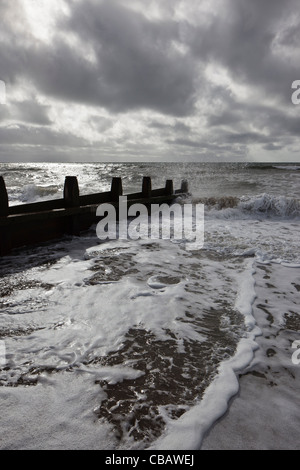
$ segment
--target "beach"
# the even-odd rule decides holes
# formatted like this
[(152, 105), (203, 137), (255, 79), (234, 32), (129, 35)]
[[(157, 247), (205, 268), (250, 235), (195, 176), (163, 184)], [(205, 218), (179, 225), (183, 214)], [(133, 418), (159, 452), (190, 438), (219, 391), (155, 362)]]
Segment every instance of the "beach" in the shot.
[[(300, 450), (296, 437), (299, 431), (300, 420), (299, 413), (300, 369), (299, 364), (293, 364), (292, 359), (294, 351), (291, 347), (292, 343), (299, 337), (299, 317), (295, 312), (296, 306), (293, 294), (295, 290), (299, 292), (299, 273), (287, 268), (283, 278), (270, 275), (271, 271), (266, 265), (257, 265), (256, 286), (257, 297), (254, 307), (254, 316), (262, 334), (256, 340), (258, 348), (250, 365), (239, 376), (239, 392), (233, 399), (227, 412), (212, 428), (204, 439), (200, 449), (207, 450)], [(278, 302), (282, 310), (278, 311)]]
[(148, 239), (122, 239), (99, 241), (95, 225), (79, 237), (68, 236), (37, 246), (28, 246), (0, 259), (0, 341), (5, 350), (0, 369), (1, 449), (195, 450), (205, 449), (297, 449), (300, 422), (299, 399), (299, 367), (295, 343), (299, 338), (300, 270), (299, 235), (300, 205), (299, 167), (294, 165), (219, 164), (117, 164), (2, 164), (1, 170), (6, 182), (11, 205), (60, 197), (65, 175), (77, 176), (81, 192), (85, 194), (108, 189), (112, 176), (124, 176), (124, 192), (135, 191), (144, 176), (152, 176), (154, 187), (161, 187), (165, 177), (174, 178), (175, 188), (183, 178), (189, 182), (190, 195), (178, 204), (205, 204), (205, 246), (189, 246), (190, 240)]

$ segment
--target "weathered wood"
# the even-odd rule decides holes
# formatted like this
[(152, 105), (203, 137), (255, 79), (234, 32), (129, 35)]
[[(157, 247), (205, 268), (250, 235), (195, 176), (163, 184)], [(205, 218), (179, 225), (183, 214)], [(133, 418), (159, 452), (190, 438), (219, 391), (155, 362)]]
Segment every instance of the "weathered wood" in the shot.
[(188, 182), (186, 180), (182, 180), (181, 184), (181, 188), (176, 190), (175, 190), (174, 194), (176, 195), (177, 194), (186, 194), (184, 195), (188, 194), (189, 190), (188, 189)]
[(111, 200), (111, 191), (107, 191), (107, 192), (84, 195), (79, 196), (79, 204), (80, 206), (85, 205), (92, 205), (104, 203), (112, 201)]
[[(80, 203), (79, 188), (77, 178), (74, 176), (68, 176), (65, 178), (64, 191), (64, 195), (65, 207), (79, 207)], [(67, 216), (65, 220), (64, 229), (65, 233), (68, 234), (80, 236), (80, 225), (79, 214), (75, 212), (75, 214)]]
[(29, 213), (33, 213), (51, 210), (64, 208), (65, 206), (65, 200), (63, 199), (56, 199), (52, 200), (38, 202), (25, 204), (23, 204), (9, 207), (9, 215), (22, 214)]
[(77, 178), (76, 176), (68, 176), (65, 178), (64, 191), (64, 195), (65, 207), (75, 207), (79, 206), (79, 188)]
[(127, 196), (127, 200), (135, 200), (139, 199), (139, 200), (143, 198), (143, 193), (141, 192), (136, 192), (138, 193), (133, 193), (125, 195)]
[(168, 195), (172, 195), (173, 193), (173, 181), (171, 180), (167, 180), (166, 183), (165, 190), (165, 194)]
[[(9, 207), (9, 200), (4, 180), (0, 175), (0, 256), (8, 254), (14, 248), (36, 244), (60, 238), (65, 234), (78, 235), (100, 219), (96, 217), (96, 211), (99, 204), (108, 202), (114, 205), (118, 213), (119, 196), (123, 195), (122, 181), (121, 177), (113, 177), (111, 185), (111, 190), (106, 192), (80, 196), (77, 178), (73, 176), (66, 176), (63, 194), (64, 198), (13, 206)], [(181, 188), (173, 192), (173, 180), (167, 180), (165, 187), (153, 190), (150, 177), (143, 177), (142, 191), (126, 195), (128, 207), (136, 203), (142, 203), (148, 207), (152, 204), (170, 203), (187, 188), (187, 183), (182, 183)]]
[(11, 236), (9, 227), (5, 227), (7, 228), (4, 230), (0, 230), (0, 256), (3, 256), (9, 254), (12, 248)]
[(112, 178), (111, 189), (111, 200), (114, 201), (118, 201), (120, 195), (121, 197), (123, 193), (122, 183), (122, 179), (119, 177), (114, 177)]
[(181, 188), (180, 189), (182, 193), (188, 193), (189, 189), (188, 191), (188, 184), (187, 180), (182, 180), (181, 184)]
[(151, 197), (152, 187), (151, 177), (145, 176), (144, 178), (143, 176), (142, 187), (142, 197), (148, 198)]
[(159, 188), (161, 189), (156, 189), (152, 190), (151, 196), (154, 197), (158, 197), (166, 195), (166, 189), (164, 188)]
[[(3, 178), (4, 177), (0, 176), (0, 220), (6, 220), (9, 212), (9, 207), (8, 196), (5, 183)], [(4, 230), (0, 230), (0, 257), (9, 253), (11, 249), (11, 245), (10, 232), (9, 227)]]
[(0, 176), (0, 217), (5, 217), (8, 215), (9, 211), (9, 207), (8, 196), (6, 186), (3, 177), (4, 176)]

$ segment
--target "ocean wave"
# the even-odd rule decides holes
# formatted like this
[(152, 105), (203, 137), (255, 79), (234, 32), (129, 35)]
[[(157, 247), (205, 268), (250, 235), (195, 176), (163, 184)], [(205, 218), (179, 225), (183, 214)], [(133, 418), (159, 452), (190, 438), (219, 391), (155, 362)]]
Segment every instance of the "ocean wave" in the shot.
[(291, 198), (284, 196), (276, 196), (265, 193), (253, 196), (243, 196), (239, 198), (230, 196), (202, 198), (193, 198), (194, 203), (200, 203), (205, 204), (206, 214), (227, 219), (232, 218), (258, 216), (264, 216), (270, 218), (295, 218), (300, 216), (300, 200), (295, 198)]
[(246, 164), (246, 168), (248, 168), (256, 170), (274, 170), (272, 169), (284, 170), (295, 171), (300, 170), (300, 166), (297, 164), (289, 163), (283, 164), (277, 163), (279, 164), (273, 163), (250, 163)]
[(274, 164), (260, 163), (249, 163), (245, 165), (247, 166), (246, 167), (251, 169), (266, 170), (274, 169), (275, 167), (275, 165)]
[(28, 184), (23, 187), (21, 193), (18, 194), (18, 200), (23, 203), (27, 203), (39, 201), (39, 200), (52, 199), (54, 195), (62, 197), (61, 192), (61, 188), (56, 185), (52, 185), (44, 186), (32, 184)]
[(300, 170), (300, 166), (298, 165), (277, 165), (272, 167), (276, 169), (283, 170), (296, 171)]
[(283, 196), (273, 196), (265, 193), (260, 195), (252, 197), (245, 197), (241, 198), (241, 202), (239, 203), (239, 207), (244, 211), (257, 213), (264, 214), (272, 216), (285, 217), (296, 217), (300, 215), (300, 201), (295, 198), (291, 198)]

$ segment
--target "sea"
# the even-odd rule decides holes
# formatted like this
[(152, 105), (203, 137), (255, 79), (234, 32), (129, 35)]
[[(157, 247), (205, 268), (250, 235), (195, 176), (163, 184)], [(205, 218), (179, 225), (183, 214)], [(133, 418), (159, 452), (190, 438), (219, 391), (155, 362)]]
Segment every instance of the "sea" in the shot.
[[(112, 176), (122, 177), (124, 194), (140, 191), (143, 176), (151, 176), (153, 189), (163, 187), (167, 179), (172, 179), (176, 190), (185, 179), (189, 186), (189, 194), (179, 198), (179, 204), (204, 204), (204, 244), (190, 248), (189, 240), (155, 239), (130, 239), (98, 240), (95, 225), (79, 236), (67, 236), (44, 244), (23, 247), (0, 259), (0, 449), (101, 449), (105, 450), (154, 449), (200, 449), (204, 438), (216, 421), (226, 413), (239, 390), (239, 377), (249, 366), (259, 348), (257, 341), (262, 331), (253, 310), (268, 320), (271, 328), (283, 333), (276, 361), (281, 361), (280, 347), (288, 359), (293, 355), (292, 343), (299, 338), (300, 288), (300, 164), (271, 163), (1, 163), (0, 173), (5, 179), (10, 205), (62, 198), (65, 176), (77, 176), (81, 195), (110, 190)], [(272, 351), (276, 350), (276, 336), (273, 335)]]

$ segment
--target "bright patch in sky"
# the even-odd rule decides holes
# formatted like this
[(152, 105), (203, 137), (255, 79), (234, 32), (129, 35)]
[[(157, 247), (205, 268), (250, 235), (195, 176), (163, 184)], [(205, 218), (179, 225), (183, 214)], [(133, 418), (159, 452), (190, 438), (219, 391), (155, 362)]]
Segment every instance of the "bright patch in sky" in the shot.
[(62, 0), (22, 0), (22, 6), (24, 10), (26, 19), (29, 25), (31, 34), (37, 39), (47, 42), (51, 42), (52, 36), (57, 33), (55, 26), (57, 19), (63, 15), (67, 15), (69, 11), (67, 4)]
[(208, 80), (215, 85), (229, 89), (238, 99), (242, 101), (246, 101), (249, 97), (250, 92), (249, 87), (243, 85), (233, 81), (229, 74), (227, 69), (214, 63), (210, 63), (206, 68), (205, 73)]

